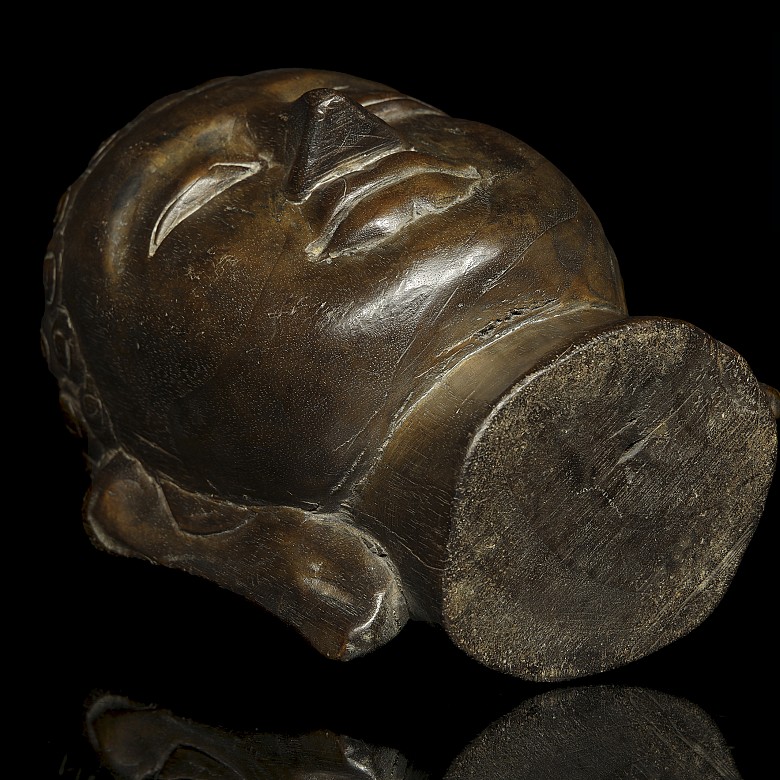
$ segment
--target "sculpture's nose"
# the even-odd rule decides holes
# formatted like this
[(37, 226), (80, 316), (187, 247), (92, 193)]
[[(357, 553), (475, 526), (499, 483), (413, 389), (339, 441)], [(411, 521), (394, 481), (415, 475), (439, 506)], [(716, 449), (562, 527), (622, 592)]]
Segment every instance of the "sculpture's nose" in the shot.
[(396, 131), (361, 105), (343, 94), (328, 88), (320, 88), (305, 93), (295, 102), (291, 113), (286, 155), (290, 166), (285, 188), (287, 199), (298, 202), (303, 201), (315, 187), (358, 164), (361, 168), (385, 155), (408, 147)]

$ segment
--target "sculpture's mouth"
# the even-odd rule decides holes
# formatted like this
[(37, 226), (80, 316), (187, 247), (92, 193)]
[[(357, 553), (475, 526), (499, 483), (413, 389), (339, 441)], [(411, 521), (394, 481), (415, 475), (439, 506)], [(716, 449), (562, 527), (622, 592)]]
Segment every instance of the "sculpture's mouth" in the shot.
[(359, 250), (364, 250), (382, 242), (415, 221), (429, 214), (443, 211), (471, 196), (481, 178), (475, 167), (449, 163), (426, 153), (403, 150), (382, 157), (368, 166), (354, 169), (319, 186), (309, 199), (307, 205), (317, 238), (306, 247), (311, 259), (327, 260)]
[(335, 89), (320, 88), (305, 92), (289, 109), (286, 154), (289, 167), (284, 184), (285, 197), (289, 202), (300, 204), (316, 236), (305, 249), (309, 258), (328, 262), (334, 257), (372, 248), (423, 216), (444, 210), (469, 197), (481, 176), (472, 165), (449, 163), (433, 155), (416, 151), (393, 124), (420, 114), (440, 114), (435, 109), (400, 95), (383, 93), (349, 97)]
[(361, 105), (384, 122), (391, 124), (401, 121), (425, 115), (447, 117), (447, 114), (439, 109), (413, 97), (393, 91), (371, 91), (365, 92), (352, 93), (352, 98)]

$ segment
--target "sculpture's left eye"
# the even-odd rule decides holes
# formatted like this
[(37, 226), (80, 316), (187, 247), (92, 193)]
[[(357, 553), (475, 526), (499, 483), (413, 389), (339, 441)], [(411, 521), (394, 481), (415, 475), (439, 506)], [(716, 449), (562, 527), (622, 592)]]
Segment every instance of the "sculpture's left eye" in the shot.
[(169, 233), (179, 224), (201, 208), (212, 199), (239, 182), (258, 172), (261, 166), (260, 162), (251, 161), (234, 163), (216, 163), (209, 168), (207, 173), (189, 184), (174, 197), (162, 211), (155, 224), (149, 244), (149, 257), (153, 256), (160, 245)]

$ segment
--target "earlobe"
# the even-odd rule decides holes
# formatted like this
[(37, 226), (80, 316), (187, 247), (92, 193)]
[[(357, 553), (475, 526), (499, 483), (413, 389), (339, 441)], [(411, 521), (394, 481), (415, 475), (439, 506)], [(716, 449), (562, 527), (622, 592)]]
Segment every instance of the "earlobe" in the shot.
[(204, 577), (266, 608), (299, 631), (322, 655), (343, 660), (365, 654), (392, 639), (409, 619), (401, 582), (390, 560), (375, 539), (354, 526), (345, 516), (316, 514), (292, 507), (243, 505), (190, 492), (150, 474), (139, 461), (120, 449), (106, 458), (93, 476), (93, 488), (85, 508), (86, 525), (96, 545), (117, 554), (145, 559)]
[(174, 525), (158, 484), (136, 459), (128, 456), (123, 450), (119, 449), (107, 455), (93, 472), (92, 487), (85, 504), (85, 524), (94, 543), (110, 552), (131, 557), (139, 557), (154, 561), (158, 558), (153, 551), (159, 547), (163, 537), (173, 533)]

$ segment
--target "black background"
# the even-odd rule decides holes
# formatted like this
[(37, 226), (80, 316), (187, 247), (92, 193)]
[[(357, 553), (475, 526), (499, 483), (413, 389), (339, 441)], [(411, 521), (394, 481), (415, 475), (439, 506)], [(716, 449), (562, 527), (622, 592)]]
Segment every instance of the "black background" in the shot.
[[(13, 454), (20, 476), (9, 470), (9, 494), (24, 499), (8, 518), (27, 532), (21, 547), (6, 550), (9, 566), (19, 566), (11, 601), (21, 606), (22, 679), (31, 692), (43, 761), (36, 777), (72, 776), (90, 764), (80, 736), (83, 700), (94, 690), (112, 691), (167, 707), (199, 721), (241, 730), (290, 731), (325, 728), (402, 750), (414, 763), (437, 777), (468, 740), (504, 712), (551, 686), (533, 685), (483, 669), (454, 649), (441, 629), (415, 624), (375, 655), (342, 666), (317, 657), (289, 628), (230, 593), (180, 573), (100, 553), (90, 547), (80, 523), (80, 505), (87, 483), (79, 442), (67, 433), (57, 405), (56, 387), (39, 356), (37, 329), (43, 306), (40, 270), (58, 197), (86, 166), (99, 143), (157, 98), (215, 77), (289, 66), (339, 70), (388, 84), (458, 116), (489, 123), (520, 137), (551, 160), (575, 183), (599, 216), (621, 263), (630, 312), (685, 318), (741, 352), (761, 380), (778, 387), (778, 257), (772, 170), (772, 106), (777, 87), (770, 78), (770, 41), (729, 19), (685, 23), (658, 18), (632, 22), (564, 18), (542, 21), (460, 18), (449, 33), (438, 23), (376, 21), (346, 11), (313, 21), (299, 9), (286, 12), (286, 23), (257, 15), (227, 19), (228, 8), (213, 9), (188, 32), (122, 11), (102, 29), (87, 29), (71, 18), (46, 19), (46, 34), (28, 42), (30, 60), (17, 63), (12, 81), (22, 86), (18, 98), (6, 96), (10, 129), (19, 135), (10, 163), (20, 166), (8, 232), (25, 238), (8, 265), (23, 270), (23, 282), (11, 285), (9, 300), (23, 311), (24, 325), (10, 341), (23, 347), (22, 382), (13, 379), (6, 407), (11, 423), (25, 426)], [(688, 698), (712, 715), (745, 778), (761, 777), (773, 750), (763, 705), (772, 709), (776, 677), (777, 531), (780, 490), (776, 479), (761, 523), (728, 594), (712, 616), (693, 633), (639, 663), (581, 682), (638, 685)], [(29, 413), (18, 413), (18, 402), (32, 404)]]

